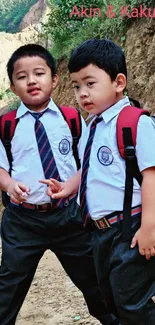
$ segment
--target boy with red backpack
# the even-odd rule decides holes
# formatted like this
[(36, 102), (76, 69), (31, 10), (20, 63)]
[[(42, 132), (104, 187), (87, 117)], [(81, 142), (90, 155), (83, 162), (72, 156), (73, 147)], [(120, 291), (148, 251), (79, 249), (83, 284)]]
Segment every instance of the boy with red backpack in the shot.
[(17, 315), (27, 293), (36, 270), (38, 263), (46, 249), (51, 249), (56, 255), (67, 273), (78, 288), (82, 291), (90, 312), (95, 317), (103, 324), (110, 325), (119, 324), (115, 316), (110, 315), (104, 301), (102, 301), (97, 282), (92, 254), (91, 239), (91, 234), (83, 229), (82, 222), (75, 196), (69, 196), (65, 199), (55, 200), (49, 198), (46, 193), (46, 185), (39, 183), (39, 179), (45, 177), (65, 181), (75, 174), (79, 166), (78, 153), (80, 142), (81, 129), (84, 125), (78, 112), (74, 108), (58, 107), (50, 97), (58, 81), (54, 59), (50, 53), (40, 45), (28, 44), (17, 49), (10, 58), (7, 68), (12, 90), (22, 101), (20, 107), (15, 111), (2, 116), (0, 120), (0, 132), (1, 136), (0, 147), (0, 187), (3, 191), (3, 201), (6, 206), (2, 219), (1, 229), (2, 247), (2, 259), (0, 271), (0, 325), (14, 325)]
[(92, 240), (94, 257), (99, 285), (110, 311), (117, 312), (123, 325), (155, 325), (155, 319), (155, 152), (154, 148), (155, 140), (155, 124), (147, 111), (131, 106), (128, 98), (123, 95), (126, 85), (127, 73), (124, 52), (110, 40), (91, 39), (83, 43), (72, 52), (68, 65), (75, 93), (79, 106), (90, 114), (94, 114), (94, 118), (88, 126), (82, 138), (80, 153), (82, 168), (71, 180), (63, 184), (51, 179), (45, 182), (49, 185), (48, 194), (54, 198), (65, 197), (76, 190), (81, 179), (79, 192), (80, 204), (84, 227), (91, 221), (94, 228)]

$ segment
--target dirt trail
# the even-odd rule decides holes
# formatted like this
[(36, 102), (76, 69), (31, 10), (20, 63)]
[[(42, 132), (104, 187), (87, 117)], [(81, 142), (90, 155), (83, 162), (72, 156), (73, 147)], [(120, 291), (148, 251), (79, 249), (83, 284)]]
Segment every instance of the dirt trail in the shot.
[(44, 255), (40, 262), (32, 284), (28, 294), (21, 309), (17, 319), (16, 325), (61, 325), (59, 324), (68, 325), (76, 324), (78, 325), (82, 324), (89, 325), (99, 325), (100, 323), (92, 317), (89, 314), (82, 295), (80, 291), (76, 288), (69, 278), (65, 273), (55, 255), (48, 250)]

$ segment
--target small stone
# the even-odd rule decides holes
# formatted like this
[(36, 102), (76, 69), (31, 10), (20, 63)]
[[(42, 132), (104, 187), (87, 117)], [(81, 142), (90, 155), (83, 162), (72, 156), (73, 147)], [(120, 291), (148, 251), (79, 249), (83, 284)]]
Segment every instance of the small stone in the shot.
[(82, 318), (79, 316), (75, 316), (74, 319), (74, 321), (78, 321)]

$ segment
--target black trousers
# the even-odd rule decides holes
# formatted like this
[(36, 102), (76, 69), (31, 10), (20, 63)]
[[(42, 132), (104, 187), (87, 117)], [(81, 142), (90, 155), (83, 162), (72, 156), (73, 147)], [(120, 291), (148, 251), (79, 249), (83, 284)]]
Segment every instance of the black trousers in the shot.
[[(130, 248), (130, 242), (122, 242), (122, 221), (118, 221), (112, 228), (100, 230), (96, 228), (93, 235), (92, 240), (97, 275), (101, 291), (105, 295), (109, 307), (114, 313), (118, 312), (119, 317), (123, 325), (155, 325), (155, 304), (153, 301), (155, 297), (155, 257), (153, 257), (148, 261), (145, 257), (140, 255), (137, 246), (133, 249)], [(132, 228), (132, 234), (133, 236), (140, 226), (140, 215), (133, 219)]]
[(50, 212), (42, 213), (14, 206), (7, 207), (3, 215), (1, 228), (2, 244), (2, 260), (0, 272), (0, 325), (11, 325), (15, 324), (17, 315), (27, 293), (34, 275), (39, 261), (46, 250), (51, 249), (56, 255), (67, 273), (74, 283), (82, 292), (87, 303), (90, 314), (97, 318), (103, 324), (107, 325), (118, 324), (115, 317), (110, 314), (101, 296), (98, 286), (97, 281), (92, 253), (91, 240), (91, 234), (83, 230), (81, 217), (79, 213), (79, 208), (74, 200), (69, 206), (63, 209)]

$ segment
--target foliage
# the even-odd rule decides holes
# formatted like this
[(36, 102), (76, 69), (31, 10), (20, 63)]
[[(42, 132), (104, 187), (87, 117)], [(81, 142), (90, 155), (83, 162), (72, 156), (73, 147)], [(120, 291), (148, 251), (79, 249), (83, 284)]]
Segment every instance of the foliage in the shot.
[(13, 33), (17, 32), (19, 30), (19, 26), (22, 20), (27, 13), (31, 7), (33, 5), (38, 1), (36, 0), (0, 0), (0, 31), (12, 32)]
[(9, 111), (10, 111), (18, 107), (20, 103), (20, 99), (12, 92), (10, 88), (9, 88), (5, 90), (4, 89), (0, 89), (0, 100), (4, 99), (7, 103), (8, 101), (8, 107)]
[(20, 104), (20, 99), (17, 97), (15, 98), (9, 102), (8, 106), (8, 110), (11, 111), (18, 108)]
[(4, 97), (4, 90), (0, 89), (0, 99), (1, 101)]
[[(54, 43), (52, 50), (53, 55), (58, 59), (64, 56), (68, 57), (72, 49), (78, 45), (85, 40), (91, 38), (105, 38), (118, 39), (122, 47), (124, 43), (125, 39), (126, 29), (129, 24), (134, 20), (127, 17), (122, 17), (120, 14), (120, 9), (122, 5), (122, 0), (92, 0), (91, 2), (88, 0), (83, 1), (75, 0), (49, 0), (50, 12), (47, 23), (44, 27), (44, 34), (48, 39), (52, 39)], [(124, 0), (123, 3), (124, 7), (128, 5), (132, 8), (139, 7), (140, 4), (143, 3), (143, 7), (153, 5), (154, 1), (148, 0)], [(101, 12), (101, 18), (96, 13), (96, 17), (93, 16), (94, 14), (92, 10), (92, 15), (90, 18), (81, 15), (83, 5), (85, 9), (86, 8), (93, 8), (100, 8)], [(113, 10), (115, 13), (115, 17), (111, 17), (107, 15), (108, 6), (113, 6)], [(70, 15), (75, 5), (78, 10), (81, 16), (75, 15), (70, 16)], [(88, 11), (88, 15), (90, 16), (90, 11)]]

